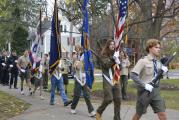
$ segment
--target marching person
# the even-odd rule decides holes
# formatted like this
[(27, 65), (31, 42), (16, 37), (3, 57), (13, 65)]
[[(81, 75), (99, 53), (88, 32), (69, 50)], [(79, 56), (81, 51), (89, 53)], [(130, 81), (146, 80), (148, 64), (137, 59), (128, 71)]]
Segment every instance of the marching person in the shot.
[(40, 66), (36, 68), (35, 67), (34, 73), (33, 77), (34, 75), (34, 83), (35, 87), (33, 91), (33, 96), (34, 96), (36, 91), (39, 86), (40, 88), (40, 92), (39, 96), (40, 94), (40, 99), (43, 100), (44, 100), (44, 98), (42, 94), (43, 84), (43, 80), (42, 75), (43, 67), (41, 63)]
[(17, 65), (18, 57), (16, 51), (13, 51), (9, 59), (9, 66), (11, 75), (10, 80), (10, 84), (9, 88), (11, 89), (12, 85), (14, 86), (14, 89), (19, 89), (17, 87), (18, 73), (19, 73)]
[(21, 81), (21, 94), (24, 95), (24, 80), (25, 80), (27, 85), (29, 88), (29, 95), (32, 95), (31, 87), (30, 76), (31, 78), (30, 63), (29, 54), (28, 50), (25, 50), (23, 55), (20, 57), (19, 58), (17, 64), (17, 66), (20, 72), (20, 76), (19, 74)]
[(68, 77), (68, 73), (69, 69), (68, 67), (69, 67), (67, 63), (67, 58), (66, 60), (65, 58), (61, 60), (62, 64), (63, 67), (64, 65), (64, 71), (62, 71), (63, 80), (64, 82), (65, 92), (67, 95), (67, 87), (69, 83)]
[(51, 92), (50, 105), (54, 105), (55, 94), (56, 86), (59, 90), (59, 94), (61, 97), (63, 101), (65, 107), (66, 106), (67, 106), (72, 103), (72, 100), (69, 100), (66, 94), (64, 89), (64, 85), (63, 81), (62, 72), (64, 69), (61, 63), (61, 59), (60, 61), (57, 68), (55, 70), (51, 77)]
[(87, 106), (90, 118), (91, 117), (95, 117), (95, 114), (94, 109), (92, 105), (90, 100), (90, 96), (89, 89), (86, 83), (86, 77), (84, 72), (83, 59), (85, 58), (80, 58), (82, 59), (78, 60), (79, 59), (77, 53), (75, 54), (73, 54), (74, 68), (74, 77), (75, 81), (74, 90), (74, 94), (71, 106), (71, 112), (72, 114), (76, 114), (76, 110), (75, 110), (79, 101), (79, 100), (81, 93), (82, 92)]
[[(139, 120), (144, 113), (146, 113), (147, 107), (150, 105), (155, 113), (157, 114), (159, 119), (162, 120), (167, 120), (167, 117), (165, 111), (166, 108), (165, 103), (163, 99), (160, 95), (160, 86), (159, 82), (158, 84), (155, 88), (151, 85), (148, 83), (152, 82), (152, 80), (157, 74), (158, 69), (160, 68), (164, 71), (166, 72), (168, 70), (167, 67), (164, 67), (157, 58), (158, 58), (160, 54), (160, 50), (161, 44), (159, 40), (155, 39), (149, 39), (147, 42), (146, 46), (146, 50), (148, 54), (148, 55), (143, 58), (140, 59), (134, 67), (131, 73), (131, 79), (133, 79), (137, 86), (137, 95), (138, 95), (137, 99), (136, 108), (136, 112), (132, 119), (133, 120)], [(141, 104), (140, 100), (139, 99), (142, 94), (144, 90), (146, 90), (150, 92), (150, 98), (149, 96), (150, 101), (145, 105)]]
[(121, 80), (120, 83), (121, 81), (121, 89), (122, 99), (125, 100), (127, 99), (127, 91), (128, 77), (129, 72), (130, 60), (129, 62), (128, 55), (125, 53), (127, 52), (121, 51), (120, 50), (121, 62), (121, 78), (120, 76)]
[(101, 57), (100, 57), (102, 68), (103, 84), (103, 88), (104, 96), (102, 104), (98, 107), (96, 114), (96, 120), (102, 120), (102, 114), (108, 105), (113, 101), (114, 103), (114, 116), (113, 120), (121, 120), (120, 115), (121, 98), (120, 96), (121, 92), (120, 85), (119, 81), (113, 81), (113, 77), (114, 72), (113, 67), (115, 64), (120, 64), (119, 57), (119, 51), (115, 52), (115, 44), (113, 40), (108, 40), (105, 45), (101, 53)]
[(9, 67), (8, 62), (7, 51), (3, 50), (2, 52), (2, 56), (0, 62), (1, 62), (0, 66), (1, 64), (1, 83), (4, 85), (9, 85), (9, 69), (8, 71)]
[(48, 90), (48, 86), (49, 72), (49, 61), (48, 54), (44, 54), (43, 58), (41, 62), (42, 67), (42, 71), (43, 83), (43, 88), (44, 90)]

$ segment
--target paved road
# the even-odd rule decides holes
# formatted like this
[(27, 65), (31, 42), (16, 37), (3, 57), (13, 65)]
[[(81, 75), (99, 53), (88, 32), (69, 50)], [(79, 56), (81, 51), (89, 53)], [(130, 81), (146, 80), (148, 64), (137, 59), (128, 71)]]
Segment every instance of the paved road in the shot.
[(179, 70), (169, 70), (169, 74), (168, 72), (169, 78), (179, 78)]
[[(51, 106), (47, 103), (49, 103), (49, 93), (45, 93), (45, 100), (39, 100), (41, 99), (37, 96), (34, 97), (25, 95), (20, 95), (20, 91), (19, 89), (17, 90), (13, 89), (9, 90), (8, 87), (0, 86), (0, 91), (3, 91), (23, 100), (33, 105), (30, 108), (20, 115), (10, 119), (8, 120), (95, 120), (95, 118), (92, 118), (88, 117), (88, 114), (86, 106), (84, 102), (82, 101), (80, 101), (77, 107), (77, 114), (75, 115), (70, 114), (70, 107), (63, 107), (63, 105), (58, 95), (56, 104), (53, 106)], [(131, 120), (132, 116), (135, 112), (135, 108), (134, 106), (130, 106), (122, 105), (121, 108), (121, 119), (124, 120)], [(103, 120), (112, 120), (113, 116), (113, 106), (112, 104), (108, 106), (103, 115)], [(168, 120), (179, 120), (179, 111), (173, 110), (167, 110)], [(143, 116), (141, 120), (157, 120), (157, 117), (152, 111), (150, 107), (147, 114)], [(96, 110), (97, 106), (101, 103), (95, 103), (93, 104)]]

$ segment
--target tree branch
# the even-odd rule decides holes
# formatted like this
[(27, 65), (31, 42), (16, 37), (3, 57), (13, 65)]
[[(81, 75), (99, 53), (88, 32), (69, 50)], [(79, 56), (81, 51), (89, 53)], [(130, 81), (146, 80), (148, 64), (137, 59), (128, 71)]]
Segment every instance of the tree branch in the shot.
[(166, 36), (171, 33), (179, 32), (179, 28), (178, 30), (175, 30), (169, 31), (161, 36), (160, 39), (164, 38)]

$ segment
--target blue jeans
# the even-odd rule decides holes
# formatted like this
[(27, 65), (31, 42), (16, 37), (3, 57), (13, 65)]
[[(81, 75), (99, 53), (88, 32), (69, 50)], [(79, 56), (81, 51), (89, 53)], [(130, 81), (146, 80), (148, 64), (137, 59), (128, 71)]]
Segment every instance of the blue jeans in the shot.
[(68, 101), (67, 95), (66, 95), (63, 82), (63, 77), (62, 77), (59, 79), (58, 79), (54, 76), (52, 74), (51, 81), (51, 96), (50, 103), (54, 103), (54, 100), (56, 87), (58, 87), (59, 91), (60, 91), (60, 95), (64, 103)]

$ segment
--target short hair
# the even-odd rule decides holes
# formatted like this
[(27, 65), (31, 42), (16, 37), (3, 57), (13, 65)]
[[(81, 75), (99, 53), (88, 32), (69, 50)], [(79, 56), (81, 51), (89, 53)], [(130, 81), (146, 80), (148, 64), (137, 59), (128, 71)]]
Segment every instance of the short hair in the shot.
[(43, 54), (48, 57), (48, 54), (47, 53)]
[(75, 52), (77, 49), (82, 50), (82, 49), (81, 45), (77, 44), (75, 47)]
[(161, 42), (159, 40), (155, 39), (149, 39), (147, 42), (146, 46), (146, 50), (149, 54), (149, 49), (157, 45), (157, 44), (161, 45)]

